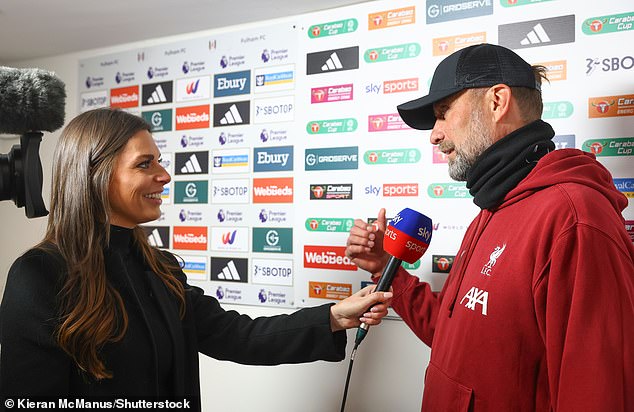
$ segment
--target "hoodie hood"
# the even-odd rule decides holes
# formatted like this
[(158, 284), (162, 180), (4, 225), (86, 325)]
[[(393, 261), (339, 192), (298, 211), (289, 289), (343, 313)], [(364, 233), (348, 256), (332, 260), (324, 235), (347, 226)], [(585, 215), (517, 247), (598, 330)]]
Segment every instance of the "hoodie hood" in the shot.
[(597, 161), (594, 154), (575, 149), (561, 149), (549, 153), (541, 158), (535, 167), (515, 188), (508, 192), (498, 210), (508, 206), (540, 190), (557, 184), (572, 183), (583, 185), (593, 189), (607, 199), (615, 210), (619, 213), (629, 204), (626, 197), (616, 189), (610, 172), (601, 164)]

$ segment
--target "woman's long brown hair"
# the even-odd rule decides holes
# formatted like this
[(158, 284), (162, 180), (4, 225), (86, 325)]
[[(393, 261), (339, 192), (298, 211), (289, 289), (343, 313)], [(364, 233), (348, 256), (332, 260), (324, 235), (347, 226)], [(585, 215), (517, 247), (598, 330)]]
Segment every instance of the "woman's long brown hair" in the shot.
[[(108, 188), (117, 156), (132, 136), (143, 130), (150, 130), (149, 125), (141, 118), (117, 109), (97, 109), (82, 114), (73, 119), (62, 132), (54, 156), (50, 208), (46, 234), (40, 246), (53, 245), (66, 261), (67, 269), (58, 298), (59, 325), (55, 337), (59, 345), (75, 362), (78, 367), (96, 380), (113, 377), (100, 355), (100, 351), (106, 343), (120, 341), (125, 334), (128, 326), (128, 318), (121, 294), (108, 282), (105, 269), (104, 250), (109, 242), (109, 205)], [(133, 237), (146, 262), (165, 285), (180, 301), (180, 315), (184, 314), (184, 286), (171, 273), (178, 268), (161, 257), (159, 251), (149, 245), (143, 229), (136, 227), (133, 231)]]

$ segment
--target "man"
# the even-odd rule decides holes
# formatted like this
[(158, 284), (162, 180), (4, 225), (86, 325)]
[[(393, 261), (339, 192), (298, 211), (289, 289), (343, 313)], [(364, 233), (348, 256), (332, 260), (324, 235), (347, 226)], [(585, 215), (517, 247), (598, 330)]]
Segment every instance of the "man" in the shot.
[[(422, 411), (634, 411), (634, 248), (625, 230), (621, 212), (627, 205), (627, 199), (615, 189), (610, 173), (590, 154), (574, 149), (554, 150), (552, 127), (541, 120), (542, 105), (540, 88), (545, 69), (531, 66), (512, 51), (496, 45), (484, 44), (462, 49), (445, 58), (436, 69), (428, 96), (399, 105), (398, 110), (405, 123), (416, 129), (432, 129), (430, 141), (448, 156), (450, 177), (465, 182), (481, 211), (467, 230), (452, 269), (440, 294), (431, 291), (430, 286), (400, 268), (393, 282), (393, 307), (415, 334), (433, 349), (425, 378)], [(346, 252), (359, 267), (370, 272), (377, 281), (388, 259), (382, 247), (386, 210), (380, 209), (377, 229), (358, 219), (350, 232)]]

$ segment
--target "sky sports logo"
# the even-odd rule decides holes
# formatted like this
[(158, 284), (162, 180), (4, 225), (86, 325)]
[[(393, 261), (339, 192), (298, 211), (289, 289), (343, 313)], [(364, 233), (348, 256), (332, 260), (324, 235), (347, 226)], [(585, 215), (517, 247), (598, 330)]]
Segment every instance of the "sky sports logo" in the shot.
[(214, 97), (221, 97), (246, 94), (250, 94), (251, 89), (250, 84), (251, 73), (249, 69), (245, 71), (241, 71), (223, 74), (218, 74), (214, 75)]
[(359, 47), (357, 46), (345, 48), (321, 51), (307, 54), (307, 70), (306, 74), (310, 75), (322, 73), (358, 69), (359, 67)]
[(345, 170), (358, 169), (358, 149), (357, 145), (352, 147), (339, 147), (312, 149), (305, 149), (305, 171), (328, 170)]
[(280, 146), (278, 147), (258, 148), (254, 148), (254, 160), (253, 173), (262, 172), (293, 171), (293, 146)]
[(493, 0), (475, 0), (471, 1), (457, 0), (427, 0), (426, 4), (427, 6), (426, 23), (431, 24), (449, 21), (493, 14)]
[(568, 15), (550, 18), (500, 25), (498, 27), (498, 44), (511, 49), (519, 49), (552, 45), (571, 43), (575, 42), (575, 15)]

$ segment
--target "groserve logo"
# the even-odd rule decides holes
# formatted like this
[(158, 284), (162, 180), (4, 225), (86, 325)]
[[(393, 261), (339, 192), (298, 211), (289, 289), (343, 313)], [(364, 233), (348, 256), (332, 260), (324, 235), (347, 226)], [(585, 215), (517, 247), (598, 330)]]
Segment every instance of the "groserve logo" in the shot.
[(427, 6), (426, 23), (430, 24), (481, 16), (493, 14), (493, 0), (476, 0), (472, 1), (456, 0), (427, 0), (426, 4)]
[(358, 169), (358, 149), (357, 145), (352, 147), (335, 147), (329, 148), (307, 149), (305, 151), (305, 171), (326, 170), (343, 170)]

